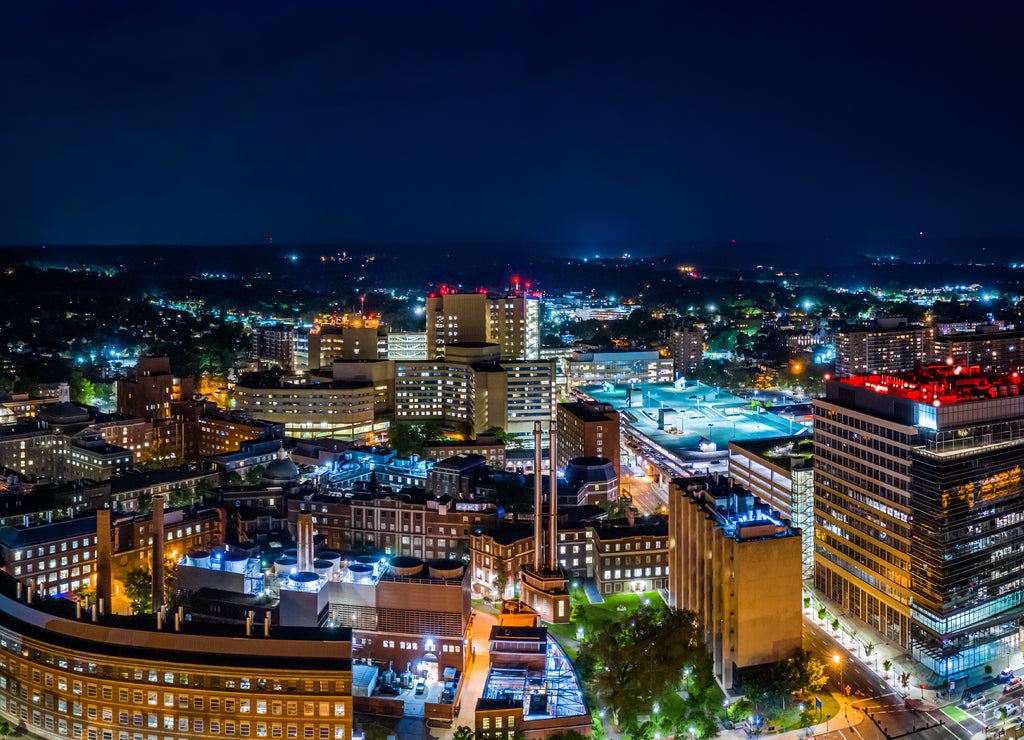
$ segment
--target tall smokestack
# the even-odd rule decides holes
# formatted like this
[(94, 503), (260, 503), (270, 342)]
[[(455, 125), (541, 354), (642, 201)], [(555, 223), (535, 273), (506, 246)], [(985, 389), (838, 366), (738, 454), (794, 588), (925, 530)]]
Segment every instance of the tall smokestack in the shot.
[(556, 422), (551, 420), (549, 430), (550, 462), (551, 466), (550, 475), (549, 508), (549, 566), (552, 571), (556, 570), (558, 566), (557, 559), (556, 533), (557, 529), (557, 475), (556, 452)]
[(542, 560), (541, 554), (543, 543), (542, 521), (543, 511), (542, 480), (542, 452), (541, 448), (542, 434), (541, 421), (536, 421), (534, 427), (535, 463), (535, 474), (534, 478), (535, 486), (534, 560), (533, 565), (539, 572)]
[(298, 514), (296, 536), (297, 558), (297, 568), (299, 572), (308, 572), (313, 570), (313, 529), (312, 512), (301, 510)]
[(165, 539), (164, 518), (165, 494), (155, 494), (152, 500), (153, 511), (152, 516), (152, 534), (153, 538), (152, 561), (152, 612), (157, 612), (164, 606), (164, 545)]
[(101, 509), (97, 511), (96, 528), (96, 556), (97, 560), (96, 591), (97, 598), (101, 600), (104, 605), (112, 605), (111, 598), (112, 547), (111, 540), (111, 511), (107, 509)]

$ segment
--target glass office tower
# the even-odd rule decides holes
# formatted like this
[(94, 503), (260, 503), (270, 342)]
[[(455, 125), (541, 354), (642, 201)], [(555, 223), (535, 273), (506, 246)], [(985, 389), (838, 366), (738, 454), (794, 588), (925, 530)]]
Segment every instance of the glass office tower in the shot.
[(815, 402), (815, 588), (848, 609), (851, 614), (911, 651), (915, 658), (943, 677), (956, 677), (975, 666), (998, 663), (1019, 647), (1020, 612), (1024, 606), (1024, 494), (1019, 467), (1024, 454), (1024, 387), (1016, 374), (990, 374), (959, 366), (941, 366), (895, 375), (856, 376), (828, 382), (826, 397)]

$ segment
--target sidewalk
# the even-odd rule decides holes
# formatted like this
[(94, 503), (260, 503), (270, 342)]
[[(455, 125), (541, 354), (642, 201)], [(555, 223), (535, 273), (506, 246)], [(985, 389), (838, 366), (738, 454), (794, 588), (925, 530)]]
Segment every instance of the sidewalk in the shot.
[[(910, 653), (861, 622), (849, 616), (834, 602), (809, 589), (805, 589), (805, 596), (811, 596), (811, 606), (803, 609), (804, 617), (819, 626), (855, 656), (858, 660), (910, 701), (917, 703), (924, 700), (935, 708), (941, 708), (958, 703), (964, 691), (994, 677), (1007, 666), (1004, 662), (993, 663), (993, 676), (986, 676), (979, 670), (971, 671), (967, 679), (961, 678), (956, 679), (954, 688), (941, 697), (942, 687), (941, 680), (935, 673), (914, 659)], [(1018, 671), (1023, 668), (1020, 652), (1016, 652), (1009, 660), (1009, 667)], [(904, 671), (910, 675), (905, 690), (899, 678)], [(824, 606), (828, 614), (824, 620), (818, 618), (819, 607)], [(836, 618), (841, 628), (837, 634), (832, 628), (832, 623)], [(871, 656), (865, 655), (867, 643), (872, 645)], [(883, 669), (886, 660), (892, 663), (888, 673)]]
[[(775, 740), (801, 740), (841, 729), (854, 727), (864, 722), (869, 721), (862, 710), (855, 708), (846, 715), (840, 715), (823, 722), (800, 729), (796, 729), (774, 734), (761, 733), (760, 737)], [(751, 736), (745, 730), (737, 729), (722, 729), (719, 733), (718, 737), (724, 740), (750, 740)], [(841, 707), (845, 699), (834, 692), (829, 692)]]

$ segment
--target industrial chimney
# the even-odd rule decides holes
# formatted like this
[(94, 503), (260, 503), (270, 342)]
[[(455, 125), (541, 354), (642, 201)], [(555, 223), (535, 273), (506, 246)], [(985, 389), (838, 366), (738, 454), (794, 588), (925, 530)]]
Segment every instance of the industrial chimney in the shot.
[(543, 508), (542, 479), (542, 452), (541, 448), (542, 436), (542, 428), (540, 420), (534, 423), (535, 467), (535, 473), (534, 477), (535, 491), (534, 553), (534, 568), (539, 572), (542, 561), (543, 532), (542, 527)]
[(557, 475), (556, 452), (556, 422), (552, 419), (549, 429), (550, 465), (551, 463), (550, 478), (549, 505), (549, 548), (548, 557), (550, 570), (554, 571), (558, 568), (556, 539), (557, 523)]
[(306, 511), (299, 511), (297, 521), (296, 541), (297, 557), (297, 571), (302, 572), (309, 572), (313, 570), (313, 527), (312, 512)]
[(97, 560), (96, 591), (96, 596), (105, 607), (110, 609), (112, 588), (111, 581), (112, 564), (111, 523), (111, 511), (107, 509), (98, 509), (96, 520), (96, 556)]
[(164, 606), (164, 549), (165, 535), (164, 520), (165, 494), (155, 494), (152, 499), (152, 538), (153, 542), (152, 553), (152, 612), (156, 613)]

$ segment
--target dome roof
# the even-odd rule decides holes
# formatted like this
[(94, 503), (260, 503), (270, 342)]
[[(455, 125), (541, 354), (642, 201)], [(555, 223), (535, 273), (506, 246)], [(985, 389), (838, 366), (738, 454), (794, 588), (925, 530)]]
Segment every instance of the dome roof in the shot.
[(298, 468), (292, 461), (285, 459), (278, 459), (269, 463), (266, 467), (263, 473), (263, 479), (267, 481), (293, 481), (298, 479), (299, 475)]
[(571, 484), (578, 485), (582, 483), (597, 483), (614, 480), (615, 476), (614, 467), (609, 459), (601, 457), (581, 457), (570, 460), (565, 473), (566, 480)]

